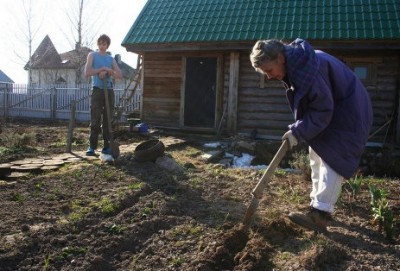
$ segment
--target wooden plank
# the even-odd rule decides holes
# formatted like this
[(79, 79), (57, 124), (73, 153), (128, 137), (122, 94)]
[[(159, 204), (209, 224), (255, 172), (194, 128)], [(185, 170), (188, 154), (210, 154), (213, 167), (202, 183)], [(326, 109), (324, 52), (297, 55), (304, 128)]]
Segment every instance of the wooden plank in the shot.
[(260, 130), (258, 129), (270, 130), (271, 133), (274, 129), (277, 133), (282, 134), (287, 131), (289, 122), (269, 121), (252, 121), (250, 122), (239, 122), (238, 124), (240, 128), (240, 131), (243, 131), (245, 129), (255, 129)]
[(285, 113), (277, 113), (276, 111), (272, 111), (270, 112), (250, 112), (240, 113), (240, 122), (244, 122), (253, 120), (260, 121), (258, 120), (265, 121), (274, 120), (279, 121), (290, 122), (290, 123), (294, 122), (294, 118), (290, 115)]
[(292, 113), (289, 111), (287, 106), (270, 104), (241, 104), (239, 107), (239, 113), (241, 117), (243, 112), (262, 112), (271, 113), (273, 112), (287, 114), (288, 116)]
[(286, 99), (282, 98), (284, 97), (265, 96), (246, 96), (242, 95), (239, 100), (239, 104), (251, 104), (270, 103), (284, 105), (288, 106), (287, 103)]
[(186, 60), (183, 56), (181, 59), (181, 63), (182, 67), (181, 72), (182, 80), (180, 86), (180, 93), (181, 97), (180, 98), (179, 117), (179, 127), (184, 127), (184, 112), (185, 102), (184, 104), (185, 98), (185, 92), (186, 74)]
[(224, 100), (225, 95), (224, 80), (225, 75), (224, 72), (225, 71), (224, 66), (224, 56), (222, 55), (217, 58), (217, 82), (216, 97), (215, 118), (215, 122), (217, 130), (217, 137), (221, 131), (222, 127), (223, 123), (224, 125), (227, 109), (227, 103), (225, 103), (225, 98)]
[(237, 127), (237, 113), (238, 93), (239, 71), (239, 64), (240, 52), (231, 52), (230, 57), (229, 81), (228, 103), (227, 116), (227, 128), (228, 132), (232, 133), (236, 133)]
[(240, 95), (245, 97), (251, 95), (249, 96), (266, 97), (274, 96), (277, 97), (281, 97), (282, 99), (286, 99), (286, 95), (284, 90), (283, 89), (275, 88), (262, 89), (256, 88), (241, 88), (240, 91)]

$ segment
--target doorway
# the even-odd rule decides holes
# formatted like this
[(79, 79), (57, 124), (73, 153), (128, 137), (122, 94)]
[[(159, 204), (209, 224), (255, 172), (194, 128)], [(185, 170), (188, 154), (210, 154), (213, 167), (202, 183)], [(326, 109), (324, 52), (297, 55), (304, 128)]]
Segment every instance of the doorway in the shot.
[(184, 110), (184, 126), (198, 127), (211, 128), (215, 128), (215, 113), (217, 77), (217, 57), (188, 57), (186, 60), (186, 70)]

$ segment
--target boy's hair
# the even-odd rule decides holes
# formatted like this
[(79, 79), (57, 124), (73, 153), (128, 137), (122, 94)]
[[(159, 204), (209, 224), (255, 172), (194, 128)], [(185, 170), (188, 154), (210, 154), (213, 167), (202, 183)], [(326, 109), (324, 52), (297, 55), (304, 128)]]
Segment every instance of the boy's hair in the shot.
[(105, 42), (109, 47), (111, 43), (111, 41), (110, 37), (105, 34), (103, 34), (98, 38), (97, 43), (98, 44), (102, 43), (100, 42)]

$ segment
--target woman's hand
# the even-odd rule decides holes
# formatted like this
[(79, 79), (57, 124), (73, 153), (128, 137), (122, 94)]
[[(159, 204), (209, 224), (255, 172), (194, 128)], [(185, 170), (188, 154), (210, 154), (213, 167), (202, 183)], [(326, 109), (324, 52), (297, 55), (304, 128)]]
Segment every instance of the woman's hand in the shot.
[(288, 131), (283, 135), (282, 140), (287, 140), (289, 141), (290, 149), (291, 149), (298, 144), (298, 140), (297, 139), (293, 134), (291, 130)]

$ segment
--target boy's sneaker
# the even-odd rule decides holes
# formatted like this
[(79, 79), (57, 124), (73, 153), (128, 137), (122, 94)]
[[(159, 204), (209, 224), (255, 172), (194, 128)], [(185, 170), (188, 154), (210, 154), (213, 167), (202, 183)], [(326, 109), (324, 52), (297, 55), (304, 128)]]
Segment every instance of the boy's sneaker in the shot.
[(89, 147), (87, 151), (86, 152), (86, 156), (95, 156), (95, 152), (93, 148)]
[(104, 148), (102, 149), (102, 153), (105, 154), (111, 155), (112, 153), (111, 148), (107, 147), (109, 148)]
[(296, 224), (305, 228), (316, 231), (322, 233), (326, 233), (327, 231), (327, 225), (331, 218), (329, 213), (313, 208), (311, 208), (308, 212), (304, 213), (298, 212), (293, 212), (288, 215), (289, 219)]

